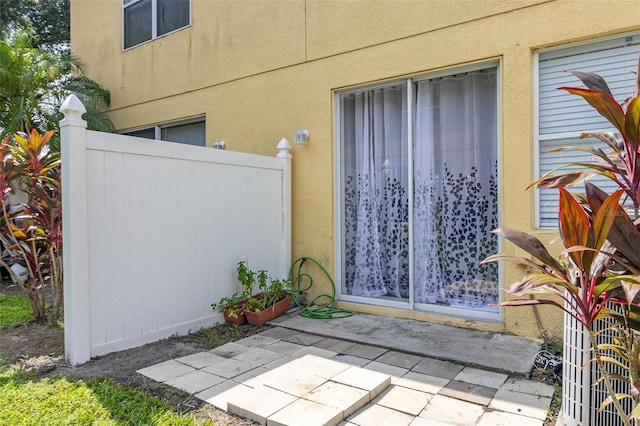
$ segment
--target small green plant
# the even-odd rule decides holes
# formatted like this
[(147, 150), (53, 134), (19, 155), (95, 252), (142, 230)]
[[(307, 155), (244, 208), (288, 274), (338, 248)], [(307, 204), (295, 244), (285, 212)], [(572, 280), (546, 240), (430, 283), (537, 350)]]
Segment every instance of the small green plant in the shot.
[(214, 311), (225, 312), (232, 318), (238, 318), (238, 311), (243, 309), (246, 301), (251, 296), (255, 278), (255, 272), (250, 271), (246, 266), (246, 262), (242, 261), (237, 263), (237, 278), (242, 286), (242, 291), (229, 296), (222, 297), (217, 303), (213, 303), (211, 306)]
[(269, 278), (264, 271), (259, 271), (258, 277), (260, 293), (249, 298), (246, 303), (246, 309), (253, 312), (259, 312), (273, 305), (291, 294), (291, 286), (289, 281)]
[[(291, 294), (291, 282), (288, 280), (275, 279), (268, 276), (266, 270), (252, 271), (247, 266), (246, 261), (240, 261), (237, 265), (237, 277), (238, 281), (242, 286), (242, 291), (231, 296), (222, 297), (218, 302), (211, 305), (212, 309), (221, 312), (225, 312), (234, 319), (238, 316), (238, 311), (242, 309), (252, 312), (259, 312), (273, 305)], [(257, 286), (258, 293), (254, 295), (253, 292)]]
[(216, 303), (211, 304), (211, 308), (215, 311), (222, 312), (227, 312), (227, 314), (233, 318), (236, 318), (238, 315), (237, 311), (243, 308), (244, 302), (246, 299), (243, 295), (235, 292), (232, 296), (228, 297), (223, 297)]
[[(248, 268), (245, 261), (240, 261), (237, 265), (237, 280), (242, 286), (242, 291), (229, 296), (222, 297), (218, 302), (211, 305), (212, 309), (221, 312), (225, 312), (234, 319), (238, 316), (238, 311), (244, 308), (251, 311), (256, 312), (272, 305), (286, 296), (284, 290), (286, 282), (268, 277), (266, 270), (253, 271)], [(259, 294), (253, 296), (253, 290), (257, 283)]]
[(558, 339), (554, 339), (549, 342), (549, 349), (555, 353), (557, 355), (558, 355), (562, 354), (564, 349), (563, 346), (563, 341)]
[(252, 295), (254, 284), (255, 286), (256, 272), (252, 271), (247, 268), (246, 261), (240, 261), (237, 265), (237, 280), (241, 283), (243, 291), (241, 292), (248, 297)]
[[(243, 285), (243, 292), (241, 296), (245, 299), (245, 309), (252, 312), (258, 312), (271, 306), (283, 299), (291, 293), (291, 286), (290, 281), (275, 279), (268, 276), (266, 270), (253, 271), (248, 268), (245, 261), (240, 261), (237, 266), (238, 280)], [(257, 286), (258, 293), (253, 296), (253, 289)]]

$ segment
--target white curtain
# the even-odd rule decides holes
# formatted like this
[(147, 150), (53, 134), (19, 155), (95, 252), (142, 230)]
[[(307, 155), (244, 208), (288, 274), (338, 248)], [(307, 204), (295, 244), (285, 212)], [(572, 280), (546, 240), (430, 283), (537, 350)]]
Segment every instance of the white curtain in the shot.
[(343, 97), (343, 132), (345, 167), (345, 268), (346, 274), (345, 289), (348, 294), (375, 297), (385, 296), (408, 297), (408, 201), (406, 89), (404, 85), (358, 93)]
[(487, 70), (416, 83), (416, 104), (414, 146), (414, 259), (415, 301), (427, 303), (444, 303), (458, 306), (479, 307), (498, 301), (498, 273), (496, 264), (480, 267), (478, 262), (497, 251), (497, 238), (488, 232), (498, 227), (496, 81), (495, 70)]
[(493, 69), (414, 83), (413, 111), (414, 123), (414, 230), (408, 229), (408, 154), (406, 85), (401, 85), (342, 96), (342, 132), (344, 167), (345, 278), (343, 292), (357, 296), (407, 298), (409, 294), (409, 231), (414, 233), (414, 280), (416, 301), (478, 307), (498, 300), (497, 267), (478, 267), (478, 262), (497, 250), (496, 238), (487, 232), (497, 227), (496, 75)]

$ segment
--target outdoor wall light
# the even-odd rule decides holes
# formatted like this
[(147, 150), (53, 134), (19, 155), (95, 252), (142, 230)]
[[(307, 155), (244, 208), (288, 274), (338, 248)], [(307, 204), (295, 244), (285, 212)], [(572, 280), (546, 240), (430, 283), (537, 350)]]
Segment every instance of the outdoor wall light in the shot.
[(309, 131), (305, 129), (301, 129), (295, 133), (295, 144), (300, 145), (306, 145), (309, 137)]

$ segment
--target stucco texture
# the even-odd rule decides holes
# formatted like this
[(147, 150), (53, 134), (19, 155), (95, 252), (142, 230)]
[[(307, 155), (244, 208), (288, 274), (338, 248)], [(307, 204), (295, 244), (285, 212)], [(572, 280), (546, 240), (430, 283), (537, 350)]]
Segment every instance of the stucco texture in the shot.
[[(534, 230), (534, 193), (525, 189), (534, 178), (534, 53), (536, 49), (640, 30), (640, 9), (634, 1), (506, 1), (498, 0), (364, 1), (276, 0), (268, 1), (234, 1), (192, 0), (192, 26), (127, 50), (122, 50), (122, 1), (115, 1), (71, 0), (72, 51), (84, 60), (88, 74), (112, 92), (111, 116), (118, 129), (128, 129), (201, 115), (206, 116), (206, 139), (209, 147), (218, 139), (226, 141), (227, 149), (275, 156), (275, 145), (284, 136), (293, 141), (295, 131), (305, 127), (311, 134), (308, 145), (293, 147), (293, 200), (292, 235), (293, 258), (310, 255), (335, 272), (335, 137), (334, 94), (337, 90), (458, 67), (467, 64), (497, 61), (500, 81), (499, 114), (501, 225), (533, 233), (547, 243), (554, 241), (556, 232)], [(489, 322), (411, 311), (346, 303), (348, 307), (363, 311), (517, 334), (530, 337), (541, 337), (532, 308), (504, 309), (501, 322)], [(548, 335), (561, 337), (562, 314), (558, 309), (539, 308), (540, 319)], [(512, 265), (503, 266), (503, 285), (521, 279), (524, 270)], [(327, 283), (317, 285), (314, 294), (328, 291)], [(503, 251), (513, 255), (515, 247), (505, 242)], [(557, 240), (550, 246), (557, 254), (561, 249)]]

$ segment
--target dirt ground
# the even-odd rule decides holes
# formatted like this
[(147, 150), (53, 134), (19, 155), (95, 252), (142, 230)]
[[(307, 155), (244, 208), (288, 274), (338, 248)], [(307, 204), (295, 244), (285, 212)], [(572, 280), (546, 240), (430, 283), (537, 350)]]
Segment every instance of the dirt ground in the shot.
[[(64, 329), (35, 324), (24, 324), (17, 326), (0, 329), (0, 357), (6, 362), (25, 370), (36, 371), (46, 377), (53, 377), (63, 375), (80, 379), (86, 379), (96, 376), (106, 376), (112, 378), (116, 384), (144, 391), (166, 401), (178, 412), (192, 412), (200, 419), (210, 418), (218, 425), (246, 426), (256, 424), (251, 421), (232, 416), (207, 404), (192, 396), (175, 388), (158, 383), (136, 372), (136, 370), (164, 361), (214, 348), (230, 341), (234, 341), (264, 330), (269, 326), (264, 326), (260, 328), (248, 325), (239, 326), (219, 325), (188, 336), (170, 338), (140, 347), (95, 358), (81, 366), (73, 367), (64, 361)], [(21, 289), (0, 284), (0, 294), (21, 294)]]
[[(233, 416), (215, 408), (184, 392), (154, 381), (136, 373), (136, 370), (161, 362), (213, 348), (265, 330), (269, 326), (257, 327), (248, 325), (236, 326), (221, 324), (188, 336), (174, 337), (137, 348), (110, 354), (93, 359), (87, 363), (73, 368), (64, 361), (64, 338), (63, 329), (33, 324), (24, 324), (17, 326), (0, 329), (0, 352), (4, 357), (4, 361), (26, 370), (34, 370), (47, 377), (64, 375), (81, 379), (86, 379), (96, 376), (107, 376), (120, 385), (144, 391), (166, 401), (178, 412), (192, 412), (200, 419), (210, 418), (218, 425), (246, 426), (256, 424), (251, 421)], [(555, 425), (560, 403), (560, 397), (554, 399), (551, 412), (543, 426), (551, 426)], [(0, 284), (0, 293), (9, 294), (20, 294), (20, 289), (13, 288)], [(532, 379), (553, 383), (542, 375), (534, 372)]]

